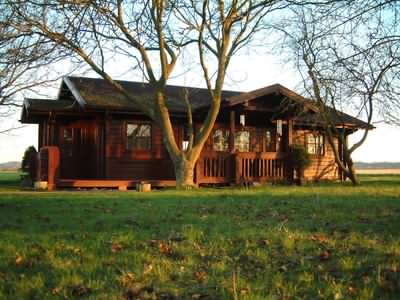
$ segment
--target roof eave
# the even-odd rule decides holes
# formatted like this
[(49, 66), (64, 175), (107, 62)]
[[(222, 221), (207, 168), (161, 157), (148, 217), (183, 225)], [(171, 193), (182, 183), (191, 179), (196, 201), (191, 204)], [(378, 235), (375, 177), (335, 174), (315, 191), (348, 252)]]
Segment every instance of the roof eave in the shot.
[(65, 76), (64, 78), (63, 76), (63, 81), (69, 89), (76, 100), (81, 107), (84, 108), (87, 106), (87, 103), (81, 95), (75, 85), (69, 78), (70, 77)]

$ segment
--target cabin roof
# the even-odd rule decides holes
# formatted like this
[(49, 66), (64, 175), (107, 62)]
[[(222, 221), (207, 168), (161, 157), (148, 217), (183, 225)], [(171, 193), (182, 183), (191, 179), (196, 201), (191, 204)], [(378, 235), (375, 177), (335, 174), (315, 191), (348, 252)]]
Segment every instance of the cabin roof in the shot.
[[(326, 111), (327, 118), (337, 126), (351, 127), (367, 129), (366, 128), (372, 129), (375, 127), (359, 119), (347, 114), (337, 110), (335, 110), (329, 107), (326, 107)], [(312, 113), (304, 113), (294, 118), (297, 124), (311, 124), (321, 126), (324, 124), (324, 119), (322, 115), (317, 112)]]
[[(27, 114), (31, 112), (35, 113), (52, 111), (55, 112), (72, 112), (77, 110), (84, 111), (115, 111), (119, 112), (132, 111), (139, 111), (137, 105), (128, 99), (111, 85), (103, 79), (82, 77), (64, 77), (61, 86), (57, 100), (41, 99), (25, 99), (21, 119), (23, 122), (27, 122)], [(302, 107), (302, 112), (294, 118), (297, 124), (312, 125), (323, 125), (323, 119), (316, 105), (310, 100), (279, 84), (269, 86), (248, 92), (244, 92), (224, 90), (222, 94), (222, 110), (228, 107), (232, 107), (240, 105), (246, 105), (251, 101), (258, 99), (261, 101), (268, 101), (271, 97), (278, 96), (283, 99), (288, 99)], [(203, 88), (189, 87), (166, 85), (167, 105), (170, 111), (174, 113), (185, 113), (187, 108), (185, 103), (182, 99), (182, 93), (186, 88), (193, 111), (200, 110), (209, 106), (211, 102), (208, 90)], [(373, 128), (373, 126), (369, 125), (363, 121), (347, 114), (327, 107), (327, 111), (332, 121), (338, 126), (346, 126), (356, 128)], [(142, 98), (144, 100), (152, 101), (153, 97), (153, 89), (151, 85), (145, 83), (125, 81), (117, 81), (121, 86), (133, 96)]]
[[(137, 105), (128, 99), (105, 80), (96, 78), (74, 77), (65, 77), (64, 82), (80, 103), (80, 104), (88, 108), (95, 109), (123, 110), (138, 111)], [(168, 108), (173, 112), (186, 112), (186, 105), (182, 98), (182, 94), (186, 88), (193, 110), (209, 106), (211, 102), (208, 90), (203, 88), (187, 87), (171, 85), (166, 85), (166, 99)], [(150, 84), (137, 82), (123, 81), (116, 81), (130, 94), (143, 99), (143, 101), (152, 101), (154, 97), (154, 89)], [(234, 91), (223, 91), (222, 97), (225, 99), (241, 93)]]
[(74, 109), (74, 102), (68, 101), (69, 100), (47, 99), (46, 99), (25, 98), (24, 105), (25, 108), (30, 111), (73, 111)]

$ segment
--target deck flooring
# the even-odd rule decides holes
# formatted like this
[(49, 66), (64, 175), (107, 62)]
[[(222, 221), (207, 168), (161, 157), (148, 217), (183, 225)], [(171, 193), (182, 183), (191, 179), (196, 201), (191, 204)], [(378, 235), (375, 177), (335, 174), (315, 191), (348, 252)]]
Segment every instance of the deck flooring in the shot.
[(147, 181), (139, 180), (126, 180), (104, 179), (59, 179), (57, 182), (57, 187), (66, 188), (117, 188), (121, 190), (131, 188), (135, 188), (137, 183), (145, 182), (146, 183), (150, 183), (152, 187), (171, 187), (176, 185), (176, 180), (145, 180)]

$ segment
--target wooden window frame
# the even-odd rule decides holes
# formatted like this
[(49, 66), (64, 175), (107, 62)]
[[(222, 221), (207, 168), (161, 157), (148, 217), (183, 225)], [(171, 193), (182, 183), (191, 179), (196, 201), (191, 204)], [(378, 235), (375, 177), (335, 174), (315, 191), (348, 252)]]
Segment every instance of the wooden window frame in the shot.
[[(212, 138), (212, 150), (216, 152), (229, 152), (229, 145), (230, 133), (229, 129), (228, 129), (221, 127), (222, 128), (217, 128), (212, 131), (211, 140)], [(214, 148), (216, 144), (214, 142), (214, 136), (217, 131), (222, 131), (223, 137), (224, 135), (226, 139), (226, 143), (224, 146), (225, 150), (217, 150)]]
[[(235, 152), (239, 152), (244, 153), (251, 152), (251, 130), (245, 127), (244, 127), (237, 131), (235, 131), (234, 142), (234, 148)], [(239, 151), (237, 147), (236, 146), (236, 135), (241, 132), (247, 132), (248, 134), (248, 150), (246, 151)]]
[[(305, 134), (305, 148), (308, 154), (312, 156), (324, 156), (326, 152), (325, 141), (325, 136), (321, 133), (318, 132), (314, 133), (310, 132)], [(314, 144), (309, 142), (309, 137), (312, 136), (314, 140)], [(315, 152), (311, 152), (308, 150), (310, 150), (309, 146), (312, 146), (315, 150)]]
[[(125, 122), (124, 130), (125, 146), (125, 150), (129, 152), (137, 152), (144, 153), (151, 152), (153, 149), (153, 127), (151, 123), (149, 122), (131, 121), (127, 121), (129, 122)], [(150, 141), (149, 148), (147, 149), (138, 149), (133, 147), (129, 147), (128, 142), (129, 139), (128, 134), (128, 127), (129, 125), (148, 126), (150, 127)]]
[[(263, 146), (264, 152), (277, 152), (277, 133), (276, 129), (272, 128), (265, 128), (263, 131)], [(267, 139), (266, 135), (268, 131), (269, 132), (271, 133), (271, 143), (272, 147), (271, 148), (267, 148), (267, 143), (266, 145)]]

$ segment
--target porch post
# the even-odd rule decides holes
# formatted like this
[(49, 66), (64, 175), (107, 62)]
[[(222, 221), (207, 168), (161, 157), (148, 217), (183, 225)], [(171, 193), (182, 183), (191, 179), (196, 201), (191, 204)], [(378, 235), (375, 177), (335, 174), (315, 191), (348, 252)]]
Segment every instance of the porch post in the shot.
[(230, 164), (231, 168), (227, 168), (231, 170), (230, 179), (232, 183), (233, 180), (233, 183), (237, 184), (238, 182), (238, 178), (237, 180), (238, 174), (238, 169), (237, 171), (238, 166), (237, 155), (235, 155), (235, 111), (231, 110), (229, 115), (230, 119), (230, 124), (229, 145), (229, 151), (231, 154)]
[[(288, 154), (293, 143), (293, 120), (290, 120), (290, 118), (287, 122), (287, 144), (286, 151)], [(293, 176), (294, 178), (293, 170), (292, 166), (290, 166), (286, 157), (286, 162), (284, 165), (286, 170), (283, 172), (287, 174), (285, 176), (289, 182), (293, 182)]]
[(56, 124), (56, 119), (55, 121), (56, 116), (55, 113), (51, 112), (50, 111), (49, 120), (49, 138), (48, 145), (52, 145), (50, 146), (56, 145), (56, 134), (55, 130)]
[(59, 176), (60, 170), (59, 171), (60, 165), (60, 152), (58, 147), (56, 146), (49, 146), (42, 149), (43, 152), (43, 150), (47, 151), (47, 165), (48, 163), (47, 170), (48, 174), (47, 176), (48, 186), (48, 190), (51, 191), (55, 190)]
[(104, 130), (103, 147), (103, 174), (105, 179), (109, 178), (108, 177), (108, 156), (109, 158), (108, 149), (108, 136), (110, 129), (110, 125), (111, 117), (108, 111), (106, 111), (104, 118)]
[(287, 123), (287, 145), (288, 149), (286, 150), (289, 150), (291, 145), (293, 144), (293, 120), (288, 120)]
[(230, 126), (229, 143), (229, 149), (230, 153), (234, 153), (234, 148), (235, 130), (235, 112), (236, 111), (232, 110), (230, 112)]

